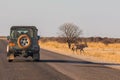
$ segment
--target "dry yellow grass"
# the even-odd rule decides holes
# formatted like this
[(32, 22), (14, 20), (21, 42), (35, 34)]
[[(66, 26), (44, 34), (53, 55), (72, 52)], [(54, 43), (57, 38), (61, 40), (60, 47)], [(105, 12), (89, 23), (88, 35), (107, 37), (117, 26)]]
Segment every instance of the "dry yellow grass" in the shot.
[(98, 43), (92, 42), (94, 43), (90, 42), (92, 43), (88, 43), (88, 48), (85, 48), (85, 52), (84, 53), (80, 53), (78, 50), (77, 54), (75, 51), (74, 53), (69, 49), (68, 48), (67, 43), (59, 43), (56, 41), (48, 41), (44, 43), (40, 42), (41, 49), (42, 48), (52, 50), (59, 51), (57, 52), (62, 52), (70, 54), (81, 55), (83, 56), (94, 57), (100, 60), (102, 60), (114, 62), (120, 63), (120, 44), (111, 44), (107, 45), (107, 46), (102, 43)]
[(41, 48), (53, 50), (61, 52), (67, 52), (65, 53), (71, 52), (70, 48), (69, 50), (67, 44), (63, 43), (59, 43), (55, 41), (51, 42), (53, 41), (49, 41), (44, 43), (40, 42), (40, 44)]

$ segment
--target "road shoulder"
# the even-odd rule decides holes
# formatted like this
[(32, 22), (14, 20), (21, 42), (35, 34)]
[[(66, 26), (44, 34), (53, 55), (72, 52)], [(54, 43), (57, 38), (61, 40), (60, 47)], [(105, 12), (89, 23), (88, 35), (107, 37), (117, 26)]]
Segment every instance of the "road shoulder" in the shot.
[(90, 56), (92, 57), (88, 56), (84, 56), (84, 54), (80, 55), (68, 53), (62, 52), (56, 50), (52, 50), (47, 48), (41, 48), (43, 49), (57, 53), (63, 55), (69, 56), (74, 58), (81, 59), (85, 61), (89, 61), (90, 62), (103, 64), (105, 66), (115, 69), (119, 69), (120, 71), (120, 63), (110, 62), (111, 61), (100, 60), (97, 58)]

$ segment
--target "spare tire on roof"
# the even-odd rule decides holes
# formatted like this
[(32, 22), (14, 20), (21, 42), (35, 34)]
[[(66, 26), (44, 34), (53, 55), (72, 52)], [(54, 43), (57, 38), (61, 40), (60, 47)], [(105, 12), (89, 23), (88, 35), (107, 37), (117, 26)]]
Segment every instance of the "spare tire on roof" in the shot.
[(17, 43), (19, 48), (24, 49), (28, 48), (31, 44), (31, 40), (28, 35), (24, 34), (22, 36), (21, 34), (18, 38)]

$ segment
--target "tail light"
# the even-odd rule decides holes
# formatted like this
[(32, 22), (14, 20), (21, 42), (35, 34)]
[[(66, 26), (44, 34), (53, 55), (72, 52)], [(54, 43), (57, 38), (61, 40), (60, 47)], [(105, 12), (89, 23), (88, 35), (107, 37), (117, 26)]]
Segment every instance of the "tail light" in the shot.
[(15, 47), (15, 43), (11, 42), (10, 41), (9, 46), (13, 47), (14, 45)]

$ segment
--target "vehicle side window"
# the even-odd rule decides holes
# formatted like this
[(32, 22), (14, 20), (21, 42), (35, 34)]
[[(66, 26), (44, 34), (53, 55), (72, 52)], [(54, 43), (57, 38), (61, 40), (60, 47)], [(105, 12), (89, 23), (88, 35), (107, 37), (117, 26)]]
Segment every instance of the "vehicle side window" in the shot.
[(34, 37), (37, 38), (37, 30), (34, 30)]
[(13, 38), (14, 38), (15, 31), (13, 30), (12, 30), (10, 35), (12, 39)]
[(31, 37), (34, 37), (34, 34), (32, 33), (34, 33), (32, 29), (29, 29), (29, 33)]

